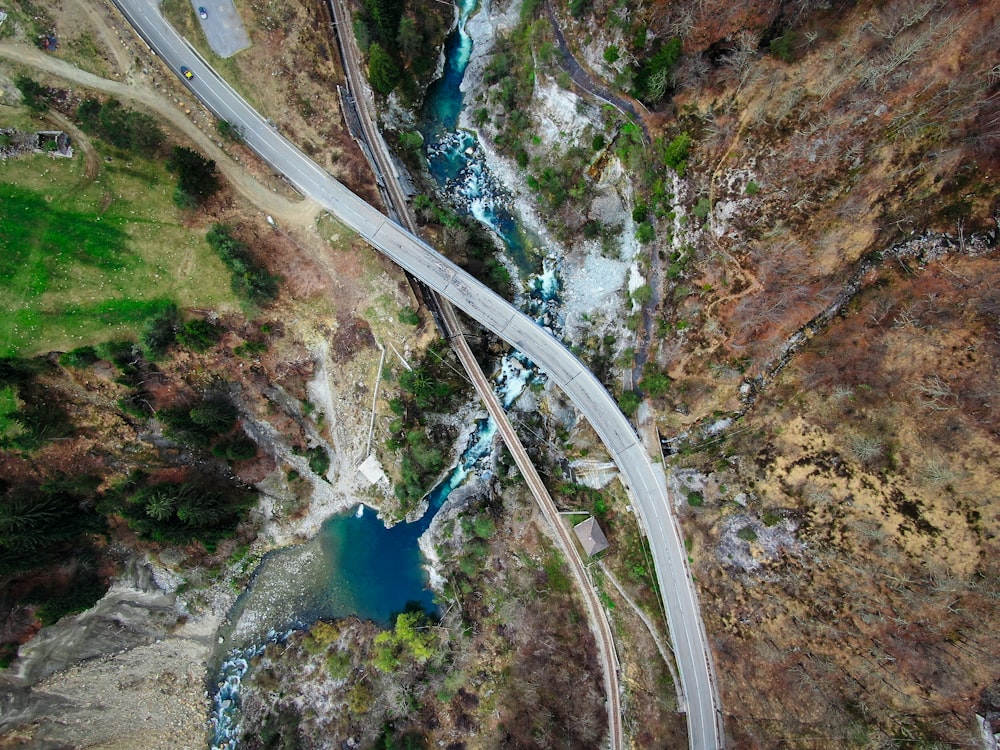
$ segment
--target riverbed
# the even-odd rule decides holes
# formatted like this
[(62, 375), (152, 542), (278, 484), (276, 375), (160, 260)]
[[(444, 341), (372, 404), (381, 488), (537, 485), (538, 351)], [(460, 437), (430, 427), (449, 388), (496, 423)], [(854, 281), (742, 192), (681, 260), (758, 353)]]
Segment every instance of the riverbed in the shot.
[[(252, 661), (267, 643), (284, 639), (290, 631), (321, 620), (356, 615), (388, 626), (397, 612), (414, 603), (431, 612), (437, 608), (424, 556), (418, 542), (453, 491), (471, 476), (488, 477), (492, 470), (489, 461), (496, 431), (495, 422), (485, 417), (468, 430), (460, 458), (428, 495), (427, 510), (419, 519), (387, 527), (372, 509), (362, 506), (326, 520), (317, 536), (305, 544), (273, 551), (261, 561), (246, 592), (240, 597), (229, 616), (230, 625), (222, 630), (220, 667), (214, 679), (213, 749), (233, 750), (239, 741), (239, 686)], [(482, 222), (504, 246), (508, 263), (518, 271), (519, 300), (526, 313), (557, 335), (561, 331), (559, 257), (545, 251), (542, 241), (522, 229), (508, 192), (490, 169), (474, 134), (458, 127), (463, 101), (461, 83), (473, 49), (465, 24), (476, 3), (466, 0), (459, 7), (459, 22), (447, 41), (443, 76), (430, 87), (421, 120), (429, 172), (454, 208)], [(493, 379), (504, 407), (510, 408), (530, 384), (541, 383), (544, 378), (524, 355), (513, 351), (499, 362)]]

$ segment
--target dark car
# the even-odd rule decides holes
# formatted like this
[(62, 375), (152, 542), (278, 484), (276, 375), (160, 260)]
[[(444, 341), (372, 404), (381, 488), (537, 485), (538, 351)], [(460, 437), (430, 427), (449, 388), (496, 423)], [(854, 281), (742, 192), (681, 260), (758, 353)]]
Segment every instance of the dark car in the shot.
[(199, 17), (202, 19), (207, 19), (208, 15), (207, 9), (204, 7), (199, 7), (198, 10)]
[(194, 74), (190, 69), (185, 66), (181, 66), (180, 71), (184, 78), (190, 80), (194, 78)]

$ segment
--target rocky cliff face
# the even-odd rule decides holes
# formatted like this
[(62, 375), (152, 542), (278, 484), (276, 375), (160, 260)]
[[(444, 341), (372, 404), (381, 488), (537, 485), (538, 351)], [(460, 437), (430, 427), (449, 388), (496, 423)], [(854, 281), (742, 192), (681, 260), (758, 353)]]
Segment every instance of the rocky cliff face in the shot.
[(34, 747), (95, 746), (114, 748), (144, 747), (198, 747), (204, 743), (205, 669), (219, 615), (208, 611), (191, 617), (174, 593), (158, 587), (152, 566), (148, 563), (131, 563), (97, 605), (80, 615), (67, 617), (47, 628), (22, 648), (15, 666), (5, 674), (0, 689), (3, 703), (1, 731), (12, 741)]
[[(408, 300), (399, 282), (376, 266), (364, 272), (347, 253), (322, 260), (352, 271), (351, 289), (334, 309), (326, 300), (330, 275), (318, 262), (303, 256), (286, 276), (283, 296), (252, 322), (236, 314), (211, 319), (219, 338), (199, 352), (177, 341), (153, 363), (138, 346), (109, 346), (61, 358), (57, 355), (21, 362), (4, 360), (5, 383), (17, 380), (20, 408), (30, 417), (44, 400), (60, 416), (58, 440), (45, 433), (31, 449), (6, 447), (2, 453), (4, 505), (3, 637), (10, 666), (3, 675), (3, 732), (39, 746), (198, 747), (205, 743), (207, 668), (219, 625), (264, 549), (313, 535), (324, 518), (363, 499), (375, 507), (392, 495), (388, 480), (373, 486), (357, 469), (366, 456), (381, 355), (374, 338), (391, 332), (399, 350), (406, 353), (414, 328), (394, 318)], [(117, 498), (137, 481), (175, 487), (189, 485), (253, 498), (241, 521), (226, 533), (177, 542), (139, 525)], [(10, 557), (9, 517), (32, 492), (44, 497), (54, 523), (63, 524), (74, 534), (54, 536), (29, 559)], [(234, 410), (231, 429), (249, 438), (248, 448), (228, 437), (194, 440), (171, 415), (190, 413), (209, 391), (223, 395)], [(255, 249), (276, 268), (308, 247), (329, 248), (314, 232), (269, 234), (258, 237)], [(70, 503), (87, 524), (65, 524), (60, 503)], [(358, 313), (372, 316), (374, 329)], [(249, 240), (254, 228), (243, 226)]]
[[(989, 478), (998, 471), (996, 307), (999, 129), (995, 49), (1000, 40), (996, 7), (929, 2), (855, 3), (588, 2), (550, 3), (573, 63), (566, 61), (547, 6), (531, 3), (491, 9), (479, 23), (496, 30), (471, 85), (469, 115), (542, 226), (580, 258), (584, 247), (635, 253), (638, 278), (623, 309), (637, 311), (619, 361), (650, 404), (675, 466), (695, 469), (679, 481), (679, 500), (718, 662), (728, 726), (737, 745), (771, 747), (777, 737), (830, 738), (851, 747), (904, 739), (961, 743), (977, 734), (969, 708), (993, 679), (975, 655), (995, 650), (996, 541), (987, 529), (998, 517)], [(635, 105), (636, 124), (585, 92), (574, 65), (583, 70), (591, 91), (612, 91)]]

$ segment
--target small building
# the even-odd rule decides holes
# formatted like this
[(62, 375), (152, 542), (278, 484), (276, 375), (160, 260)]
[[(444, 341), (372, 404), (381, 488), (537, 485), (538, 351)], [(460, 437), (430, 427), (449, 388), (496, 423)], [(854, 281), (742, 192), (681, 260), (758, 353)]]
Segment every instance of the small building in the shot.
[(34, 151), (37, 153), (44, 153), (54, 156), (68, 158), (72, 158), (73, 154), (73, 150), (70, 144), (69, 136), (64, 131), (36, 131), (37, 141)]
[(375, 454), (371, 453), (358, 467), (359, 472), (363, 475), (370, 485), (374, 485), (384, 481), (388, 481), (383, 468)]
[(588, 556), (593, 556), (609, 547), (607, 539), (597, 522), (592, 516), (586, 520), (574, 526), (574, 531), (584, 550)]

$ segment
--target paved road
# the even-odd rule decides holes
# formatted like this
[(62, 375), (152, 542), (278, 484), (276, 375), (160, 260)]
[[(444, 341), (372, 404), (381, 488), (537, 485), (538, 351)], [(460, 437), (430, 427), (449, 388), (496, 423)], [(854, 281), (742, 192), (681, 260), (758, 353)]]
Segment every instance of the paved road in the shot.
[(595, 97), (612, 105), (624, 114), (631, 115), (631, 119), (641, 127), (646, 142), (650, 142), (650, 133), (642, 112), (637, 111), (636, 105), (648, 113), (641, 103), (611, 91), (594, 77), (576, 58), (569, 46), (562, 31), (551, 2), (547, 1), (545, 7), (546, 12), (562, 57), (563, 67), (569, 74), (571, 78), (581, 89)]
[[(618, 674), (620, 668), (610, 625), (567, 528), (558, 513), (556, 506), (528, 455), (490, 383), (473, 354), (452, 304), (436, 292), (431, 292), (440, 324), (484, 404), (496, 423), (500, 434), (548, 523), (567, 561), (587, 610), (588, 620), (599, 652), (605, 689), (609, 732), (609, 750), (620, 750), (624, 748)], [(412, 234), (417, 235), (417, 228), (409, 210), (386, 145), (374, 123), (367, 105), (367, 87), (359, 69), (358, 62), (361, 58), (350, 23), (350, 15), (340, 0), (329, 0), (350, 92), (355, 99), (358, 117), (373, 160), (373, 168), (395, 215), (401, 219)]]
[(652, 463), (627, 419), (595, 376), (551, 335), (459, 267), (349, 191), (282, 136), (255, 111), (165, 22), (151, 0), (115, 0), (119, 9), (169, 68), (179, 75), (182, 64), (195, 74), (186, 84), (218, 117), (241, 127), (246, 143), (302, 193), (313, 198), (376, 248), (480, 323), (526, 354), (545, 371), (592, 424), (621, 471), (647, 531), (687, 705), (689, 739), (691, 748), (719, 748), (724, 741), (708, 646), (681, 536), (671, 512), (662, 467)]
[(231, 0), (191, 0), (190, 4), (197, 14), (199, 7), (205, 7), (207, 17), (203, 19), (199, 16), (198, 20), (213, 52), (222, 58), (227, 58), (246, 48), (250, 47), (251, 43), (240, 16)]

